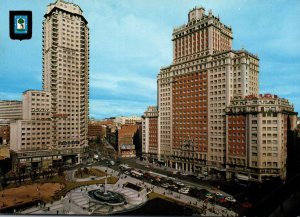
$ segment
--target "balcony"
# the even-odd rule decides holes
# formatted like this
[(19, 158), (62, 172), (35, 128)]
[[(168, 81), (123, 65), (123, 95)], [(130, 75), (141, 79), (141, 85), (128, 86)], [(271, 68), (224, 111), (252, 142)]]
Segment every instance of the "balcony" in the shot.
[(52, 39), (57, 40), (58, 38), (58, 34), (56, 33), (52, 33)]

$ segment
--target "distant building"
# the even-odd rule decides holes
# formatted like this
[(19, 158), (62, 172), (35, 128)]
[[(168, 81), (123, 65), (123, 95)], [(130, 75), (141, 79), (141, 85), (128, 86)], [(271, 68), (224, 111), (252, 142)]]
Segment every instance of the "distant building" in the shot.
[(137, 123), (141, 123), (141, 117), (139, 116), (132, 116), (124, 117), (126, 116), (122, 116), (120, 117), (116, 117), (114, 121), (116, 124), (120, 126), (121, 125), (133, 125)]
[(98, 139), (101, 139), (102, 137), (103, 131), (104, 131), (103, 129), (107, 127), (96, 123), (89, 123), (88, 128), (88, 140), (90, 141)]
[(267, 94), (258, 96), (235, 97), (231, 100), (231, 104), (226, 109), (226, 151), (227, 173), (227, 178), (234, 178), (261, 182), (272, 177), (279, 177), (286, 180), (287, 172), (287, 158), (288, 136), (287, 132), (296, 128), (296, 114), (293, 107), (286, 99), (279, 98), (275, 95)]
[(139, 140), (139, 126), (137, 125), (123, 125), (119, 131), (118, 132), (118, 155), (123, 158), (131, 157), (135, 157), (136, 155), (136, 146), (138, 146), (140, 141)]
[(10, 126), (8, 125), (0, 125), (0, 145), (4, 145), (9, 144), (10, 140)]
[(22, 101), (10, 100), (0, 100), (0, 120), (14, 120), (21, 119), (22, 117)]
[(157, 157), (160, 153), (160, 152), (158, 144), (158, 111), (156, 106), (149, 106), (142, 117), (142, 151), (143, 155), (153, 159), (154, 157), (157, 161)]
[(115, 125), (115, 118), (111, 117), (113, 118), (108, 118), (100, 120), (98, 120), (90, 119), (90, 124), (95, 124), (100, 125), (111, 126)]
[(0, 160), (2, 160), (10, 158), (10, 154), (9, 147), (8, 145), (0, 145)]
[(116, 151), (118, 151), (118, 127), (114, 126), (107, 126), (106, 129), (106, 138), (107, 142), (113, 146)]

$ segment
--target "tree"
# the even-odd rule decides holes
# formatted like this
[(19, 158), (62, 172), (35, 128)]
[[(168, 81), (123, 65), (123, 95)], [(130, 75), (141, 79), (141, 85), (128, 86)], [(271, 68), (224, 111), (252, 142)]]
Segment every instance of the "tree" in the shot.
[(89, 171), (87, 167), (86, 166), (83, 170), (84, 175), (85, 174), (88, 174)]
[(77, 170), (77, 174), (82, 178), (83, 176), (81, 168), (78, 168)]
[(19, 25), (20, 23), (21, 28), (19, 29), (24, 29), (24, 19), (20, 18), (18, 20)]
[(23, 18), (19, 18), (21, 19), (18, 19), (18, 23), (22, 25), (24, 23), (24, 19)]

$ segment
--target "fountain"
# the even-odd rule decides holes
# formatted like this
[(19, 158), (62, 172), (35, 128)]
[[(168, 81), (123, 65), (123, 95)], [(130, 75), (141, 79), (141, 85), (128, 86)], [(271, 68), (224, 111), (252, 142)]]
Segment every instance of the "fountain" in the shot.
[(107, 190), (107, 178), (105, 178), (105, 182), (103, 188), (104, 189), (100, 189), (88, 191), (88, 194), (91, 199), (95, 202), (102, 204), (114, 206), (122, 205), (125, 204), (126, 201), (123, 195), (116, 192), (110, 191)]

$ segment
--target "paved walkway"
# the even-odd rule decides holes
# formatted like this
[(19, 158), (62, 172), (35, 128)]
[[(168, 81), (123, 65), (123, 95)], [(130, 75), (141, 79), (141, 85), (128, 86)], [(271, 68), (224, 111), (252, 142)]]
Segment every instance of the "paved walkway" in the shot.
[(111, 214), (126, 212), (134, 209), (139, 207), (143, 205), (147, 202), (147, 193), (145, 189), (139, 192), (129, 188), (123, 187), (122, 181), (114, 185), (107, 184), (107, 191), (111, 191), (119, 193), (123, 195), (126, 199), (126, 204), (118, 205), (114, 206), (114, 207), (99, 203), (95, 201), (88, 196), (89, 191), (104, 188), (99, 185), (92, 185), (75, 189), (68, 192), (66, 196), (61, 198), (61, 200), (56, 201), (53, 203), (49, 203), (45, 205), (40, 205), (36, 207), (31, 208), (21, 212), (23, 214), (77, 214), (81, 215), (98, 214), (104, 215)]

